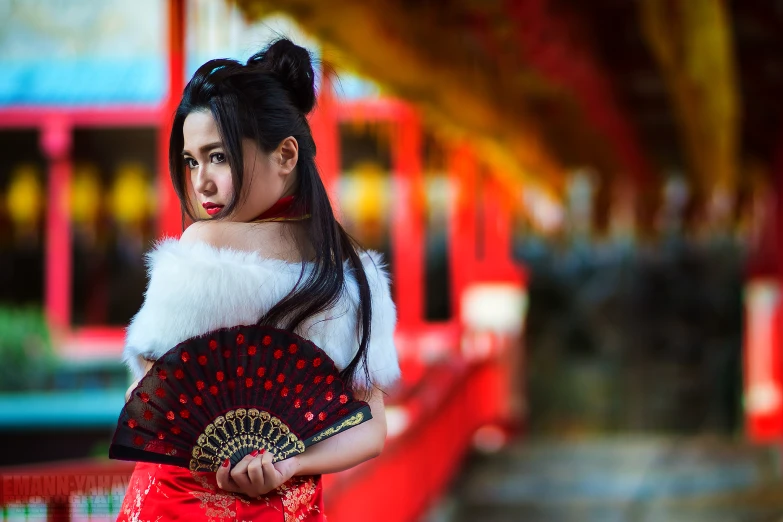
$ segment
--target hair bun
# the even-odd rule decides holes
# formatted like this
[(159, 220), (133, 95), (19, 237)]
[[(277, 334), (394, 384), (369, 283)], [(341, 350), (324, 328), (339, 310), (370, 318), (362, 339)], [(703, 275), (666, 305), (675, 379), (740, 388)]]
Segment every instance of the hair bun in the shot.
[(254, 55), (248, 60), (247, 65), (252, 66), (258, 65), (277, 76), (284, 86), (291, 93), (293, 103), (303, 114), (307, 114), (313, 110), (316, 101), (314, 83), (315, 76), (310, 53), (304, 48), (295, 44), (288, 39), (282, 38), (275, 41), (264, 50)]

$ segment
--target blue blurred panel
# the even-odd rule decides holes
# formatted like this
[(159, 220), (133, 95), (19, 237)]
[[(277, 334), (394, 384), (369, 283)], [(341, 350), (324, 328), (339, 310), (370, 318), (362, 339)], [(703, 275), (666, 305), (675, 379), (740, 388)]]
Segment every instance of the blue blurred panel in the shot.
[(375, 83), (349, 73), (339, 73), (335, 83), (334, 89), (338, 98), (345, 100), (351, 100), (369, 98), (378, 98), (381, 94), (379, 87)]
[(0, 106), (41, 105), (66, 105), (133, 104), (137, 103), (152, 104), (161, 102), (165, 94), (166, 84), (165, 61), (160, 57), (137, 59), (121, 59), (115, 60), (99, 59), (13, 61), (0, 59)]
[(0, 431), (12, 429), (79, 428), (111, 428), (116, 426), (120, 412), (125, 403), (123, 390), (93, 390), (85, 391), (46, 393), (28, 393), (0, 394)]

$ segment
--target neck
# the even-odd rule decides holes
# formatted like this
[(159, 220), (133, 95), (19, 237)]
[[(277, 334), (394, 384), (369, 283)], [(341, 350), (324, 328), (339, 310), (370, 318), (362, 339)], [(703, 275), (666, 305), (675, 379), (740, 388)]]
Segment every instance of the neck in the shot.
[(299, 221), (310, 218), (310, 214), (302, 206), (297, 204), (297, 200), (296, 195), (289, 195), (281, 198), (268, 209), (250, 222), (286, 221)]

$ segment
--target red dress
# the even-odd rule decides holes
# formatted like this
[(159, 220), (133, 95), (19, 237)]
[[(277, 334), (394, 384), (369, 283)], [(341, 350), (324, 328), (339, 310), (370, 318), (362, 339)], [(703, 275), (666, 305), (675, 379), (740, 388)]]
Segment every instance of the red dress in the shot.
[(258, 500), (251, 500), (242, 495), (227, 492), (216, 486), (215, 473), (191, 472), (183, 468), (167, 465), (138, 462), (133, 472), (120, 511), (118, 522), (147, 522), (179, 520), (214, 522), (242, 521), (309, 522), (323, 522), (327, 520), (323, 509), (321, 476), (297, 476)]

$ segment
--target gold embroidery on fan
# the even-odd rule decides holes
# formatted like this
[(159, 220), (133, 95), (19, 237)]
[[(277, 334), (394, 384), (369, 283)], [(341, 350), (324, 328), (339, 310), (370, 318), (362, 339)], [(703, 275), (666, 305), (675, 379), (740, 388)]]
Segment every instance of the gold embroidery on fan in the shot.
[(335, 427), (331, 427), (324, 431), (319, 434), (312, 439), (313, 443), (319, 442), (321, 440), (327, 437), (335, 434), (347, 427), (355, 426), (361, 423), (364, 417), (363, 412), (358, 412), (358, 413), (346, 419), (339, 425)]
[(258, 409), (238, 408), (218, 417), (204, 429), (192, 451), (192, 457), (188, 467), (192, 471), (209, 471), (216, 472), (223, 461), (242, 451), (248, 452), (261, 448), (274, 453), (274, 462), (278, 461), (303, 452), (305, 448), (303, 442), (278, 418)]

